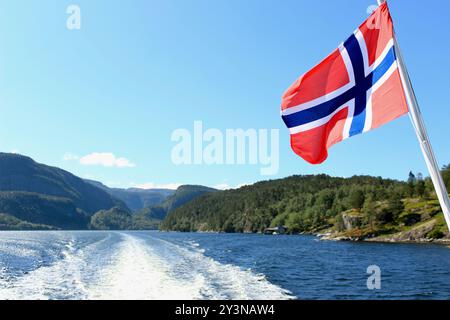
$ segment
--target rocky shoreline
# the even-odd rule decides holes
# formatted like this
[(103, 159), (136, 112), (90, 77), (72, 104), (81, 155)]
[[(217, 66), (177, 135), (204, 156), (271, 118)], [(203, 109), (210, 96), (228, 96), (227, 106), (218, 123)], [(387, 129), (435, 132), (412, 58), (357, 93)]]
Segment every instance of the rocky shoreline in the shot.
[(436, 244), (450, 245), (450, 238), (447, 237), (439, 239), (435, 239), (423, 237), (415, 237), (410, 235), (406, 232), (400, 232), (395, 234), (372, 237), (356, 237), (348, 236), (337, 233), (323, 233), (315, 234), (320, 240), (327, 241), (342, 241), (365, 242), (390, 243), (406, 243), (429, 244), (431, 243)]
[(323, 230), (314, 234), (322, 240), (339, 241), (361, 241), (368, 242), (391, 243), (429, 243), (449, 245), (450, 243), (450, 235), (447, 231), (437, 232), (439, 233), (433, 232), (440, 223), (436, 217), (409, 227), (408, 226), (404, 226), (396, 231), (383, 233), (379, 231), (362, 230), (354, 223), (349, 219), (344, 219), (344, 223), (347, 230), (339, 232), (332, 228)]

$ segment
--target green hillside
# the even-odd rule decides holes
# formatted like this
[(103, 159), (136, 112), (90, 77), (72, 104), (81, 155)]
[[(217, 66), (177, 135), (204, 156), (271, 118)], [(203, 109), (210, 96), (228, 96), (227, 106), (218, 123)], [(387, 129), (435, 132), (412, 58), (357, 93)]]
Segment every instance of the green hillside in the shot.
[[(348, 178), (331, 177), (326, 175), (314, 175), (294, 176), (282, 179), (265, 181), (233, 190), (219, 191), (204, 186), (188, 185), (180, 186), (176, 191), (168, 190), (111, 189), (98, 182), (83, 180), (64, 170), (37, 163), (29, 157), (15, 154), (0, 153), (0, 230), (73, 229), (154, 229), (185, 231), (252, 232), (263, 232), (267, 227), (286, 226), (289, 233), (320, 233), (331, 239), (362, 239), (374, 241), (424, 241), (449, 238), (448, 231), (430, 180), (419, 175), (409, 174), (407, 181), (398, 181), (379, 177), (359, 176)], [(446, 185), (450, 190), (450, 166), (444, 166), (442, 173)], [(153, 203), (140, 210), (135, 209)], [(124, 202), (132, 206), (131, 211)], [(123, 201), (116, 198), (116, 193)]]
[[(51, 226), (62, 229), (85, 229), (89, 221), (88, 215), (82, 210), (76, 207), (73, 201), (67, 198), (51, 196), (36, 193), (12, 191), (2, 191), (0, 194), (0, 213), (15, 217), (15, 218), (28, 223)], [(4, 229), (7, 229), (5, 224)]]
[(135, 215), (133, 217), (133, 228), (138, 229), (157, 229), (161, 221), (165, 218), (168, 213), (200, 196), (204, 195), (204, 194), (216, 192), (217, 190), (212, 188), (196, 185), (183, 185), (178, 188), (173, 195), (170, 196), (159, 205), (147, 207), (143, 209)]
[[(447, 233), (438, 202), (435, 198), (431, 181), (422, 178), (419, 173), (416, 178), (411, 172), (408, 181), (404, 182), (368, 176), (356, 176), (349, 178), (340, 178), (321, 175), (294, 176), (282, 179), (262, 182), (235, 190), (228, 190), (202, 196), (170, 212), (161, 225), (161, 230), (194, 231), (242, 232), (261, 232), (269, 226), (285, 225), (290, 233), (310, 233), (327, 232), (336, 237), (347, 237), (351, 239), (374, 238), (384, 235), (407, 231), (427, 222), (433, 227), (415, 236), (437, 238), (445, 237)], [(447, 185), (450, 183), (448, 165), (443, 171)]]
[(19, 191), (36, 193), (58, 197), (63, 197), (72, 200), (75, 206), (90, 214), (102, 209), (108, 209), (117, 205), (124, 206), (123, 202), (118, 200), (100, 188), (96, 187), (80, 178), (64, 170), (38, 163), (28, 157), (16, 154), (0, 153), (0, 191)]
[(132, 228), (132, 216), (130, 212), (126, 209), (119, 207), (115, 207), (108, 210), (101, 210), (93, 215), (91, 219), (90, 226), (91, 229), (104, 230), (126, 230)]
[(35, 224), (21, 220), (13, 216), (6, 214), (4, 214), (0, 213), (0, 230), (53, 230), (56, 228), (47, 225), (37, 224)]
[(167, 213), (179, 207), (204, 194), (216, 192), (217, 190), (212, 188), (199, 185), (183, 185), (176, 189), (174, 194), (166, 199), (160, 206), (166, 210)]
[(2, 229), (17, 229), (21, 226), (25, 229), (46, 229), (50, 228), (65, 229), (87, 229), (91, 217), (97, 211), (111, 208), (117, 206), (126, 208), (125, 204), (103, 190), (64, 170), (58, 168), (40, 164), (28, 157), (16, 154), (0, 153), (0, 212), (1, 216), (0, 223)]
[(86, 181), (102, 189), (114, 197), (124, 202), (129, 209), (133, 212), (139, 211), (146, 207), (148, 207), (160, 204), (170, 196), (174, 194), (175, 191), (170, 189), (148, 189), (130, 188), (126, 189), (118, 188), (110, 188), (100, 182), (86, 179)]

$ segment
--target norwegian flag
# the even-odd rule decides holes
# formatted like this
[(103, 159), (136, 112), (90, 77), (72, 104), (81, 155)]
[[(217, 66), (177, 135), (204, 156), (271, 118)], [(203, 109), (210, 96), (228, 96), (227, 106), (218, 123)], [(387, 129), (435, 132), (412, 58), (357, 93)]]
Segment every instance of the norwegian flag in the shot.
[(387, 4), (386, 2), (378, 7), (366, 21), (336, 50), (314, 68), (299, 78), (285, 93), (282, 98), (282, 117), (291, 134), (291, 146), (294, 152), (310, 163), (315, 164), (321, 163), (328, 157), (328, 148), (337, 143), (349, 137), (378, 127), (408, 112), (408, 108), (400, 76), (394, 45), (393, 25)]

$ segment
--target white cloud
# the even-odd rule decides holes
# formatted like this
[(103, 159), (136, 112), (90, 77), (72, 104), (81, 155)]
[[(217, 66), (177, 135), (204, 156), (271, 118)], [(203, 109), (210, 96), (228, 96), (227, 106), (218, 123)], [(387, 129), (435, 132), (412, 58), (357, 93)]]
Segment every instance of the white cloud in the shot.
[(231, 189), (231, 186), (229, 184), (225, 183), (223, 183), (213, 186), (214, 189), (223, 190)]
[(211, 187), (219, 190), (223, 190), (236, 189), (241, 188), (241, 187), (249, 185), (249, 183), (243, 183), (239, 184), (236, 186), (232, 186), (227, 183), (222, 183)]
[(116, 157), (113, 153), (105, 152), (96, 152), (89, 154), (79, 158), (79, 163), (83, 165), (89, 165), (87, 166), (95, 165), (99, 165), (107, 167), (117, 167), (121, 168), (126, 167), (135, 167), (135, 164), (129, 160), (123, 157)]
[(175, 190), (176, 189), (183, 184), (179, 183), (173, 183), (161, 184), (157, 184), (152, 182), (148, 182), (150, 183), (138, 184), (133, 186), (134, 188), (145, 189), (171, 189)]

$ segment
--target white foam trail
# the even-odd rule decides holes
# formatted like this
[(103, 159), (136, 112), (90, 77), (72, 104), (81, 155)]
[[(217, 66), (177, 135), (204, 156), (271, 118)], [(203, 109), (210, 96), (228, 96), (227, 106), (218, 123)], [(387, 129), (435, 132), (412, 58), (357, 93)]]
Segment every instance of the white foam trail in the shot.
[[(98, 241), (90, 244), (82, 249), (76, 247), (76, 238), (73, 238), (66, 243), (65, 247), (61, 252), (61, 257), (52, 264), (48, 266), (40, 267), (20, 277), (11, 279), (5, 278), (0, 280), (0, 300), (29, 300), (66, 299), (85, 299), (87, 296), (85, 285), (91, 275), (92, 270), (88, 270), (90, 261), (86, 258), (85, 252), (95, 252), (97, 246), (110, 238), (106, 237)], [(108, 253), (102, 252), (97, 253), (101, 255)]]
[(55, 299), (71, 299), (78, 298), (83, 295), (84, 288), (81, 279), (80, 270), (80, 266), (84, 263), (80, 256), (75, 254), (75, 249), (70, 241), (62, 252), (63, 258), (59, 260), (51, 266), (43, 267), (37, 269), (19, 278), (15, 281), (0, 284), (0, 300), (15, 299), (19, 300), (30, 299), (34, 300)]
[[(160, 239), (150, 238), (152, 242), (150, 246), (144, 239), (123, 233), (124, 240), (121, 244), (112, 264), (102, 272), (95, 283), (88, 288), (88, 299), (95, 299), (189, 299), (286, 299), (293, 298), (289, 292), (267, 281), (263, 275), (255, 274), (249, 270), (244, 270), (236, 266), (222, 264), (204, 255), (197, 249), (193, 251)], [(196, 249), (199, 245), (193, 245)]]
[(21, 241), (5, 239), (2, 239), (2, 241), (0, 241), (0, 254), (7, 254), (16, 256), (21, 257), (34, 257), (38, 256), (38, 250), (36, 249), (30, 248), (26, 246), (30, 241)]
[(113, 263), (100, 274), (97, 282), (88, 287), (88, 298), (92, 299), (194, 299), (199, 298), (197, 287), (201, 287), (202, 284), (196, 281), (188, 282), (171, 277), (169, 269), (163, 260), (152, 252), (143, 241), (131, 236), (123, 234), (124, 240), (120, 246)]
[(282, 288), (271, 283), (261, 274), (256, 274), (250, 270), (245, 270), (237, 266), (226, 264), (222, 264), (203, 254), (204, 249), (192, 251), (160, 239), (155, 240), (165, 243), (166, 251), (165, 257), (172, 267), (172, 273), (178, 276), (183, 276), (184, 278), (197, 277), (201, 279), (202, 286), (197, 289), (202, 299), (263, 299), (273, 299), (275, 300), (296, 298), (289, 291)]
[(66, 243), (61, 258), (49, 266), (39, 268), (18, 278), (2, 280), (0, 276), (0, 299), (286, 299), (293, 298), (289, 292), (269, 282), (264, 276), (236, 266), (220, 263), (204, 255), (203, 250), (197, 243), (193, 243), (190, 249), (144, 234), (122, 234), (116, 236), (118, 241), (108, 242), (109, 237), (80, 248), (76, 237)]

